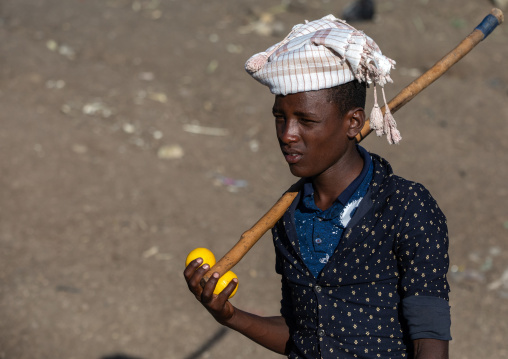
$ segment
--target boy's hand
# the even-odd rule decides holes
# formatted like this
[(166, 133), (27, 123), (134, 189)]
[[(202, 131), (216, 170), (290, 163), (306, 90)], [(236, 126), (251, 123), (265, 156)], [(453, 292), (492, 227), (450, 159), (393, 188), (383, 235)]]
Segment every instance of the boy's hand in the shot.
[(200, 283), (204, 275), (211, 267), (207, 264), (200, 266), (203, 262), (202, 258), (198, 258), (189, 263), (184, 271), (184, 275), (190, 291), (194, 294), (196, 298), (211, 314), (219, 323), (237, 331), (242, 334), (267, 348), (278, 353), (287, 355), (288, 345), (290, 336), (288, 327), (285, 320), (282, 316), (272, 317), (261, 317), (235, 308), (228, 300), (229, 297), (237, 286), (238, 281), (235, 277), (218, 295), (214, 295), (213, 293), (219, 278), (218, 272), (213, 274), (202, 289)]
[(219, 323), (226, 324), (233, 316), (235, 312), (235, 309), (228, 300), (229, 297), (232, 293), (237, 285), (237, 279), (232, 280), (219, 295), (214, 295), (213, 292), (218, 281), (219, 277), (219, 273), (213, 273), (203, 289), (200, 284), (204, 274), (211, 268), (207, 263), (199, 267), (203, 262), (202, 258), (198, 258), (189, 263), (189, 264), (184, 271), (184, 276), (188, 285), (189, 289), (201, 303)]

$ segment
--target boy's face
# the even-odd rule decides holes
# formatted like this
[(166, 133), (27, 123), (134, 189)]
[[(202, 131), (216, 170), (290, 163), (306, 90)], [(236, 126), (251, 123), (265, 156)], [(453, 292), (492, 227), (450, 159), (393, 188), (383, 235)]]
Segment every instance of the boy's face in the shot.
[(273, 114), (275, 118), (277, 137), (283, 154), (290, 167), (292, 174), (298, 177), (313, 177), (335, 169), (340, 170), (341, 162), (349, 149), (354, 148), (354, 134), (351, 129), (351, 111), (343, 116), (340, 112), (337, 105), (328, 101), (328, 90), (303, 92), (284, 96), (276, 95), (273, 109)]

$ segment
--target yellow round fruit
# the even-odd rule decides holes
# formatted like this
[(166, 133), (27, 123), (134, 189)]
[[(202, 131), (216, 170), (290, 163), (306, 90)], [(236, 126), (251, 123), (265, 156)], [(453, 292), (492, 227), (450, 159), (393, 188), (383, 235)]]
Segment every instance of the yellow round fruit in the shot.
[(204, 259), (202, 265), (206, 263), (207, 264), (211, 267), (215, 265), (216, 261), (214, 254), (209, 250), (206, 248), (196, 248), (189, 253), (186, 259), (186, 266), (195, 259), (200, 258)]
[[(224, 288), (229, 284), (232, 279), (237, 278), (238, 278), (236, 274), (232, 271), (228, 271), (221, 277), (219, 279), (215, 288), (214, 293), (215, 294), (217, 295), (221, 293)], [(238, 288), (238, 282), (237, 285), (232, 293), (228, 298), (232, 298), (235, 294)]]

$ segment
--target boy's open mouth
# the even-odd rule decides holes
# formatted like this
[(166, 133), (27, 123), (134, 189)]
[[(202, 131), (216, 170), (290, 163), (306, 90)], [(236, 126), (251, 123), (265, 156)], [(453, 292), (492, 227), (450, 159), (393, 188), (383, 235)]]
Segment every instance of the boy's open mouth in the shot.
[(303, 156), (301, 153), (293, 150), (285, 150), (283, 149), (282, 151), (285, 159), (288, 163), (289, 164), (294, 164), (300, 161)]

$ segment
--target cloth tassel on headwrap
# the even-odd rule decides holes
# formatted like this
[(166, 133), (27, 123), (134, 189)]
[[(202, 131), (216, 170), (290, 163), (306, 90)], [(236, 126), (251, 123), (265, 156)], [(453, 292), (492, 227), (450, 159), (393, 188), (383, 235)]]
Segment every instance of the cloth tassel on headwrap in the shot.
[(377, 136), (381, 136), (384, 134), (383, 115), (377, 101), (377, 94), (376, 87), (374, 84), (374, 105), (370, 115), (370, 127), (371, 129), (376, 131)]
[(397, 128), (396, 122), (389, 108), (385, 95), (384, 88), (382, 88), (382, 93), (385, 104), (385, 112), (383, 120), (384, 126), (383, 124), (385, 134), (387, 135), (387, 139), (389, 144), (398, 144), (402, 138), (398, 129)]

